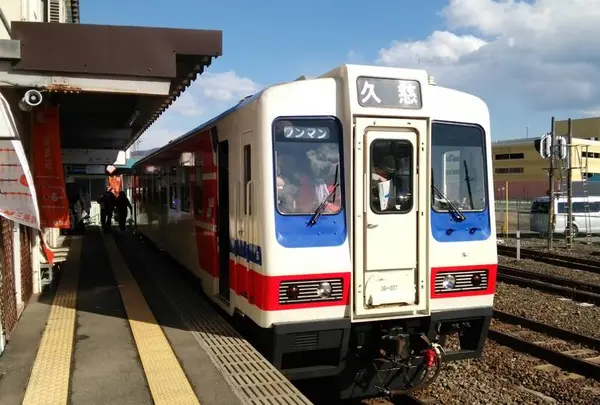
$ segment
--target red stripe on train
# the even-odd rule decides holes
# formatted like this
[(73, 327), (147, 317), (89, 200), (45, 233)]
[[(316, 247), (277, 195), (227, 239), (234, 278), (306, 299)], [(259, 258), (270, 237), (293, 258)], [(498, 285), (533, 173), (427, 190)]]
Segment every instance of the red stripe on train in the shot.
[[(432, 299), (448, 298), (467, 297), (494, 294), (496, 285), (497, 271), (497, 264), (489, 265), (477, 265), (448, 267), (435, 267), (431, 269), (431, 276), (430, 280), (431, 296)], [(441, 272), (463, 272), (474, 271), (476, 270), (487, 270), (488, 274), (488, 281), (487, 288), (483, 290), (450, 292), (446, 293), (435, 293), (435, 279), (437, 274)]]
[[(337, 306), (347, 306), (349, 301), (350, 281), (350, 273), (337, 273), (298, 275), (274, 276), (266, 276), (248, 268), (242, 264), (230, 259), (230, 288), (239, 296), (246, 298), (250, 304), (254, 305), (264, 311), (275, 311), (296, 309), (319, 308)], [(338, 278), (342, 279), (343, 291), (342, 299), (337, 301), (300, 303), (296, 304), (279, 304), (279, 287), (281, 282), (290, 281), (301, 281), (312, 280), (331, 279)]]

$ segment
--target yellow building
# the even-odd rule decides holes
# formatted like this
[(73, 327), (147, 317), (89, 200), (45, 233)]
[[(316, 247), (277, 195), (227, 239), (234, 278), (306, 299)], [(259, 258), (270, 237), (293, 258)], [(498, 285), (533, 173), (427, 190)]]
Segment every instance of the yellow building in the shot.
[[(514, 200), (529, 200), (547, 194), (549, 188), (548, 179), (549, 161), (541, 157), (539, 153), (539, 137), (534, 138), (509, 140), (493, 142), (492, 147), (492, 153), (494, 173), (494, 182), (496, 195), (504, 198), (505, 188), (508, 181), (509, 188), (509, 199)], [(572, 181), (581, 181), (583, 176), (588, 178), (596, 175), (600, 177), (600, 122), (600, 118), (572, 120), (573, 142), (571, 146), (572, 162)], [(566, 164), (562, 162), (555, 173), (556, 183), (554, 187), (558, 190), (566, 185)], [(567, 137), (567, 121), (557, 121), (555, 125), (555, 135)]]

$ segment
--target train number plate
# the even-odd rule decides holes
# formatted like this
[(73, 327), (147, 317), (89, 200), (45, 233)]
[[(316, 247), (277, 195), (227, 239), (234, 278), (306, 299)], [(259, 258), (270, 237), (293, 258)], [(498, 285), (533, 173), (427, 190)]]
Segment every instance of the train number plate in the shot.
[(380, 291), (383, 292), (393, 292), (398, 290), (399, 288), (400, 287), (396, 284), (382, 284), (384, 285), (380, 285)]
[(416, 290), (414, 280), (414, 271), (412, 270), (400, 270), (372, 273), (366, 283), (365, 290), (365, 300), (367, 305), (374, 306), (396, 304), (407, 305), (414, 304), (416, 299)]

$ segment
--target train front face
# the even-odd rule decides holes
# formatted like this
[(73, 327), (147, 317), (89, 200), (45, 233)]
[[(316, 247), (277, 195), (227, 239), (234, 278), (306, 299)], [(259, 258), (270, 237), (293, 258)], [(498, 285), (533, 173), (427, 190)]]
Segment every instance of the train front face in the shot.
[(481, 357), (492, 312), (497, 263), (492, 179), (489, 110), (483, 101), (468, 94), (428, 84), (425, 71), (363, 71), (358, 67), (348, 69), (349, 94), (353, 112), (354, 136), (350, 150), (353, 158), (352, 250), (353, 254), (352, 328), (345, 371), (339, 377), (346, 382), (345, 396), (380, 394), (398, 394), (430, 384), (437, 376), (442, 362)]
[[(425, 386), (436, 377), (442, 362), (480, 356), (491, 317), (497, 260), (491, 179), (489, 116), (486, 104), (471, 95), (428, 85), (425, 72), (365, 67), (347, 67), (337, 80), (347, 87), (340, 91), (349, 96), (347, 108), (335, 111), (342, 124), (343, 140), (342, 165), (329, 165), (327, 172), (333, 180), (323, 190), (323, 198), (333, 193), (316, 223), (308, 216), (298, 223), (306, 234), (298, 243), (327, 239), (330, 246), (312, 250), (315, 256), (295, 251), (294, 264), (311, 263), (309, 272), (343, 274), (347, 262), (352, 270), (349, 284), (342, 279), (339, 306), (294, 314), (294, 319), (274, 320), (276, 364), (291, 379), (335, 375), (344, 397), (402, 393)], [(392, 106), (391, 95), (401, 88), (406, 92), (404, 109)], [(460, 345), (455, 350), (444, 346), (446, 336), (455, 332), (460, 335)], [(335, 227), (340, 226), (338, 212), (344, 213), (348, 231), (347, 242)], [(280, 250), (279, 260), (290, 255), (278, 230), (279, 240), (273, 251)], [(286, 140), (285, 126), (294, 127), (288, 122), (282, 122), (281, 139)], [(346, 309), (342, 315), (340, 304), (345, 305), (346, 285), (349, 289)], [(324, 271), (334, 263), (343, 266), (334, 271)], [(279, 292), (284, 295), (296, 291), (287, 286)], [(386, 91), (385, 86), (393, 86), (394, 92)]]

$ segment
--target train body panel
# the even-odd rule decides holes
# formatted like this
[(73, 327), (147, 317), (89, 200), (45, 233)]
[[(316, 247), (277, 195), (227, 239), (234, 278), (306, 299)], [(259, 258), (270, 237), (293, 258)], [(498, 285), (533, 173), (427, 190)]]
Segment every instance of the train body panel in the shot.
[[(461, 332), (461, 350), (443, 357), (448, 360), (480, 356), (492, 311), (497, 265), (491, 155), (489, 112), (484, 102), (474, 96), (429, 84), (426, 71), (345, 64), (318, 78), (275, 85), (245, 99), (236, 106), (136, 163), (138, 182), (135, 201), (137, 229), (199, 278), (207, 295), (230, 315), (242, 315), (245, 325), (256, 330), (259, 345), (274, 364), (292, 379), (336, 375), (344, 388), (345, 396), (366, 395), (416, 383), (415, 361), (433, 365), (440, 355), (437, 343), (456, 330)], [(373, 358), (385, 356), (385, 366), (402, 364), (403, 374), (381, 384), (379, 372), (373, 373)]]

